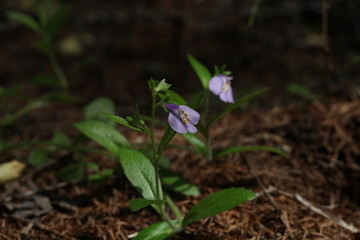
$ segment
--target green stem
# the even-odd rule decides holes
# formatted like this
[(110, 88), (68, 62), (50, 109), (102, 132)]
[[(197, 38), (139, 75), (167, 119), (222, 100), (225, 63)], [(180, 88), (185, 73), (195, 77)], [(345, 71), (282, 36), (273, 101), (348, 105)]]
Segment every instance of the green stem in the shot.
[(152, 162), (154, 166), (155, 169), (156, 193), (158, 199), (162, 199), (164, 197), (160, 195), (161, 191), (159, 171), (159, 157), (156, 150), (156, 146), (154, 134), (154, 123), (156, 108), (156, 94), (152, 93), (152, 105), (151, 109), (150, 128), (150, 132), (149, 130), (151, 145), (153, 155), (152, 158)]
[(179, 227), (174, 225), (172, 221), (168, 215), (165, 210), (164, 206), (163, 204), (160, 208), (160, 212), (163, 219), (164, 220), (168, 223), (168, 224), (173, 230), (174, 231), (176, 232), (180, 230)]
[(65, 89), (69, 88), (68, 87), (68, 81), (64, 73), (57, 60), (53, 51), (50, 51), (50, 53), (48, 55), (50, 63), (56, 75), (60, 82), (61, 86)]
[(209, 133), (211, 124), (208, 122), (210, 122), (209, 111), (210, 101), (210, 97), (209, 90), (206, 90), (205, 95), (205, 117), (204, 115), (205, 122), (204, 127), (205, 125), (204, 132), (204, 136), (206, 141), (207, 151), (207, 157), (208, 161), (211, 161), (213, 157), (212, 148), (212, 144), (211, 138)]
[(175, 215), (178, 220), (178, 222), (181, 222), (183, 219), (183, 217), (179, 209), (178, 208), (169, 196), (165, 196), (167, 197), (165, 199), (171, 209)]
[(206, 131), (207, 135), (206, 136), (206, 141), (207, 153), (207, 157), (208, 161), (212, 161), (213, 157), (212, 145), (212, 141), (211, 137), (209, 133), (209, 129), (207, 126)]

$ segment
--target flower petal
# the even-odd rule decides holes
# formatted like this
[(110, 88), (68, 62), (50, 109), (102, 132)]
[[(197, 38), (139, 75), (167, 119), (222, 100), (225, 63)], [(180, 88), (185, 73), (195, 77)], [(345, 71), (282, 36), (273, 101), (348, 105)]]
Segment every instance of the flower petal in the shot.
[(232, 89), (230, 85), (228, 92), (227, 93), (228, 97), (227, 98), (229, 103), (234, 103), (234, 101)]
[(189, 131), (191, 133), (196, 133), (197, 132), (197, 128), (191, 123), (189, 123), (185, 125), (187, 131)]
[(193, 124), (197, 124), (198, 123), (200, 118), (200, 114), (196, 111), (189, 107), (185, 105), (180, 105), (179, 107), (187, 114), (189, 118), (191, 123)]
[(174, 114), (170, 113), (169, 114), (168, 118), (169, 124), (173, 130), (179, 133), (186, 133), (187, 131), (187, 130), (184, 125)]
[(222, 76), (216, 76), (212, 78), (209, 83), (209, 88), (215, 95), (219, 95), (220, 94), (222, 90), (223, 80), (221, 77)]
[(221, 101), (226, 102), (233, 103), (234, 101), (234, 97), (233, 97), (231, 88), (228, 88), (230, 89), (226, 92), (221, 92), (219, 96), (221, 100)]
[(179, 108), (179, 106), (174, 104), (165, 103), (164, 105), (166, 105), (164, 106), (170, 110), (178, 110)]
[(231, 87), (227, 90), (229, 91), (223, 92), (221, 92), (219, 96), (222, 101), (225, 102), (233, 103), (234, 102), (233, 95)]

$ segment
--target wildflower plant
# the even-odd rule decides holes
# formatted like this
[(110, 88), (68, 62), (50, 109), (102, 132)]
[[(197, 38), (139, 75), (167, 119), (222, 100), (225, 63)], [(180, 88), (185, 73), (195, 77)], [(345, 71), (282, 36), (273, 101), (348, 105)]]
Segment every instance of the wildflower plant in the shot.
[[(213, 75), (210, 72), (202, 63), (192, 56), (188, 54), (188, 61), (197, 75), (203, 87), (203, 90), (201, 94), (204, 105), (204, 115), (198, 127), (203, 137), (201, 138), (191, 132), (182, 135), (193, 145), (194, 150), (209, 160), (212, 160), (213, 158), (237, 152), (255, 151), (258, 150), (267, 151), (282, 155), (287, 156), (284, 152), (276, 148), (265, 146), (236, 146), (220, 149), (212, 149), (212, 137), (210, 134), (210, 130), (214, 123), (215, 123), (227, 114), (242, 105), (266, 92), (268, 88), (259, 89), (237, 100), (234, 100), (233, 92), (231, 84), (232, 79), (231, 72), (226, 70), (226, 66), (224, 65), (220, 67), (215, 66), (215, 71)], [(229, 105), (220, 112), (212, 116), (210, 113), (211, 106), (210, 99), (210, 93), (218, 96), (221, 101)]]
[[(195, 134), (198, 130), (198, 125), (202, 117), (197, 110), (201, 105), (203, 97), (198, 97), (188, 103), (180, 96), (170, 89), (171, 85), (164, 80), (160, 81), (150, 79), (148, 83), (151, 94), (151, 113), (149, 117), (141, 115), (136, 107), (134, 116), (120, 117), (110, 113), (102, 113), (110, 119), (133, 130), (147, 134), (150, 139), (150, 151), (137, 148), (136, 144), (131, 144), (123, 135), (107, 123), (93, 120), (82, 121), (75, 124), (75, 128), (115, 154), (121, 165), (125, 175), (142, 197), (129, 200), (129, 206), (134, 212), (150, 205), (161, 216), (162, 221), (152, 225), (138, 233), (135, 239), (140, 240), (148, 239), (157, 240), (165, 239), (177, 233), (193, 222), (217, 214), (235, 207), (242, 203), (255, 197), (255, 193), (243, 188), (234, 188), (224, 189), (207, 196), (183, 215), (169, 195), (165, 191), (165, 189), (180, 192), (187, 195), (199, 196), (199, 192), (197, 188), (186, 180), (164, 168), (161, 163), (164, 158), (163, 153), (176, 133), (184, 135), (189, 134)], [(155, 142), (154, 127), (157, 122), (156, 114), (159, 109), (168, 112), (168, 126), (163, 136), (159, 142)]]

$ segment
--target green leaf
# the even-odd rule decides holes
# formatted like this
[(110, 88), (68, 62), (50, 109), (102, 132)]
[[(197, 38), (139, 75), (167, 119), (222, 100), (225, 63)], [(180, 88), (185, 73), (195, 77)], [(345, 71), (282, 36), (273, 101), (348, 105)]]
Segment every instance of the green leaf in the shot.
[(223, 117), (228, 113), (235, 109), (241, 105), (245, 103), (262, 94), (268, 90), (268, 88), (265, 88), (258, 90), (247, 95), (236, 101), (232, 104), (225, 108), (222, 112), (217, 115), (210, 121), (209, 126)]
[(156, 200), (163, 199), (163, 193), (161, 192), (161, 188), (157, 189), (157, 186), (160, 186), (160, 183), (156, 184), (156, 178), (155, 169), (150, 159), (145, 156), (140, 152), (132, 149), (119, 148), (116, 153), (123, 168), (124, 172), (128, 179), (131, 183), (145, 199)]
[(50, 55), (52, 51), (52, 47), (53, 47), (51, 42), (50, 42), (45, 39), (42, 39), (44, 40), (34, 42), (31, 44), (33, 48), (37, 49), (38, 50), (44, 54), (48, 56)]
[(189, 53), (188, 55), (188, 60), (192, 67), (195, 72), (199, 78), (204, 88), (204, 89), (208, 89), (209, 82), (212, 76), (210, 72), (205, 66), (192, 56)]
[(203, 101), (207, 90), (203, 90), (205, 91), (202, 91), (198, 94), (189, 102), (188, 106), (193, 109), (196, 110), (201, 106), (201, 104)]
[(49, 18), (44, 27), (45, 30), (47, 34), (50, 38), (53, 38), (57, 33), (62, 23), (63, 23), (67, 16), (70, 8), (69, 5), (64, 5), (52, 15)]
[(250, 11), (248, 22), (248, 26), (251, 27), (253, 27), (255, 20), (256, 15), (259, 7), (262, 1), (263, 0), (254, 0), (252, 5)]
[(158, 84), (157, 82), (157, 85), (155, 89), (156, 94), (157, 93), (159, 92), (168, 90), (171, 86), (172, 85), (167, 83), (166, 84), (165, 79), (161, 80)]
[(30, 154), (28, 158), (28, 163), (33, 166), (38, 166), (42, 165), (47, 162), (48, 158), (48, 154), (46, 150), (42, 149), (34, 149)]
[(254, 198), (256, 194), (251, 191), (244, 188), (230, 188), (228, 189), (221, 190), (215, 193), (211, 194), (204, 199), (199, 202), (199, 203), (189, 210), (184, 219), (182, 225), (184, 227), (195, 221), (208, 217), (213, 216), (220, 213), (231, 209), (238, 206), (240, 204), (250, 200)]
[(113, 121), (109, 121), (109, 118), (106, 118), (102, 112), (105, 113), (114, 115), (115, 111), (115, 106), (112, 100), (108, 98), (97, 98), (87, 105), (84, 109), (84, 116), (85, 120), (99, 120), (105, 122), (109, 122), (113, 123)]
[(51, 144), (52, 144), (58, 147), (68, 148), (71, 147), (72, 143), (71, 139), (68, 136), (61, 132), (55, 132), (51, 140), (50, 139)]
[(89, 181), (94, 182), (99, 182), (104, 180), (111, 176), (114, 172), (114, 170), (112, 169), (106, 169), (104, 170), (99, 172), (95, 174), (90, 175), (88, 178)]
[(195, 196), (199, 196), (200, 192), (198, 188), (187, 180), (173, 172), (172, 171), (163, 169), (162, 171), (161, 169), (161, 181), (163, 186), (168, 189), (182, 194), (184, 195)]
[(310, 89), (304, 86), (298, 84), (292, 83), (290, 83), (287, 87), (287, 91), (291, 93), (292, 94), (300, 96), (313, 100), (317, 98), (310, 90)]
[(130, 147), (131, 145), (123, 135), (118, 132), (116, 128), (108, 124), (98, 121), (91, 120), (75, 123), (74, 125), (76, 129), (102, 146), (114, 153), (116, 153), (119, 147)]
[(98, 164), (94, 162), (87, 162), (86, 165), (86, 167), (90, 169), (95, 171), (99, 171), (99, 169), (100, 169)]
[(216, 149), (213, 154), (214, 154), (214, 157), (218, 157), (233, 153), (240, 152), (259, 151), (265, 151), (274, 153), (285, 157), (289, 157), (286, 153), (281, 150), (277, 148), (265, 146), (240, 146), (238, 147), (231, 147), (223, 149)]
[(136, 199), (131, 199), (129, 203), (129, 206), (132, 211), (137, 211), (150, 205), (156, 204), (154, 205), (159, 205), (165, 202), (165, 200), (150, 200), (142, 198), (134, 198)]
[(38, 23), (30, 16), (26, 14), (20, 13), (22, 12), (12, 11), (8, 11), (7, 14), (8, 18), (15, 20), (24, 25), (28, 27), (36, 32), (40, 34), (42, 34), (42, 29)]
[(168, 94), (170, 99), (169, 98), (170, 103), (174, 104), (183, 105), (187, 105), (187, 103), (185, 99), (180, 96), (180, 95), (173, 91), (169, 89), (164, 92)]
[(31, 80), (36, 84), (37, 84), (41, 86), (49, 87), (57, 89), (59, 89), (61, 88), (61, 84), (59, 82), (57, 78), (44, 74), (38, 74)]
[(189, 132), (185, 134), (182, 134), (183, 137), (193, 145), (198, 153), (205, 157), (207, 156), (208, 152), (208, 150), (206, 144), (195, 134)]
[[(158, 163), (160, 167), (161, 168), (165, 169), (169, 169), (171, 165), (171, 163), (169, 159), (165, 156), (163, 155), (162, 154), (158, 160)], [(138, 149), (138, 151), (139, 151), (143, 154), (150, 159), (152, 158), (153, 153), (151, 149)]]
[(160, 155), (161, 155), (163, 151), (171, 140), (175, 135), (176, 133), (175, 131), (170, 128), (172, 127), (168, 127), (161, 140), (158, 147), (158, 150), (157, 154)]
[(50, 93), (43, 96), (42, 97), (41, 99), (46, 102), (49, 103), (72, 103), (79, 102), (81, 99), (78, 97), (70, 95), (66, 93), (60, 92), (53, 92), (55, 93)]
[(84, 167), (81, 161), (76, 163), (72, 164), (58, 171), (57, 176), (57, 178), (61, 181), (70, 181), (80, 179), (83, 177), (84, 173)]
[(112, 114), (102, 113), (103, 114), (112, 120), (116, 122), (133, 130), (140, 131), (140, 132), (144, 132), (144, 129), (142, 127), (131, 124), (127, 119), (117, 116), (116, 116)]
[[(136, 240), (164, 240), (171, 236), (175, 234), (175, 233), (172, 228), (171, 228), (167, 222), (163, 221), (164, 222), (159, 222), (152, 225), (146, 228), (139, 232), (137, 236), (133, 239)], [(174, 220), (174, 224), (176, 223)]]

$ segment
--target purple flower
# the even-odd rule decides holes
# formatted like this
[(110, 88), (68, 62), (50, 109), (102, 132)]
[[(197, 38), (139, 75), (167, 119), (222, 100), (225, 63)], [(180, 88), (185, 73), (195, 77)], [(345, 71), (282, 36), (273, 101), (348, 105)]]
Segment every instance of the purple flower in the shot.
[(195, 133), (197, 132), (197, 128), (193, 125), (195, 125), (199, 122), (200, 114), (194, 110), (187, 106), (183, 105), (165, 104), (165, 107), (170, 111), (168, 119), (170, 125), (173, 130), (179, 133), (184, 133), (188, 132)]
[(232, 90), (230, 80), (232, 80), (232, 77), (220, 74), (220, 75), (215, 76), (210, 80), (209, 85), (209, 89), (216, 95), (218, 95), (223, 102), (227, 102), (232, 103), (234, 102)]

